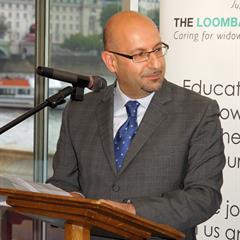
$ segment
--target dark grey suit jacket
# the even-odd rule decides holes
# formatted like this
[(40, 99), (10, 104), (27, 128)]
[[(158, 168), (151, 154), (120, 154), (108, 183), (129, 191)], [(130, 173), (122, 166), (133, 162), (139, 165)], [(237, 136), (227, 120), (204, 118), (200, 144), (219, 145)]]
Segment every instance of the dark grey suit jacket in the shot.
[(114, 159), (113, 134), (113, 93), (114, 85), (110, 86), (98, 93), (86, 94), (83, 102), (71, 101), (64, 110), (61, 131), (53, 164), (54, 175), (47, 181), (68, 191), (81, 191), (86, 197), (96, 199), (102, 198), (118, 201), (128, 198), (132, 200), (138, 215), (162, 224), (168, 224), (186, 233), (188, 240), (195, 239), (194, 229), (196, 225), (206, 220), (213, 215), (220, 206), (221, 200), (222, 170), (225, 164), (224, 149), (222, 138), (222, 132), (218, 114), (219, 110), (216, 102), (191, 91), (184, 89), (165, 80), (162, 87), (154, 96), (145, 114), (126, 156), (122, 170), (117, 175)]

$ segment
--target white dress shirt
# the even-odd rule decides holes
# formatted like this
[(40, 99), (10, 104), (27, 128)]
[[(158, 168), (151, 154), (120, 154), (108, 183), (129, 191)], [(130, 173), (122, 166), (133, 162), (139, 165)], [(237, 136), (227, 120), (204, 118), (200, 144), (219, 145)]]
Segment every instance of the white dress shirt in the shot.
[(121, 90), (118, 84), (117, 82), (115, 89), (114, 90), (114, 110), (113, 127), (113, 131), (114, 137), (113, 135), (114, 138), (118, 130), (127, 119), (128, 117), (125, 105), (128, 101), (137, 101), (141, 104), (138, 108), (137, 115), (137, 120), (138, 126), (139, 126), (148, 107), (153, 96), (154, 96), (154, 92), (143, 98), (137, 99), (132, 99), (125, 95)]

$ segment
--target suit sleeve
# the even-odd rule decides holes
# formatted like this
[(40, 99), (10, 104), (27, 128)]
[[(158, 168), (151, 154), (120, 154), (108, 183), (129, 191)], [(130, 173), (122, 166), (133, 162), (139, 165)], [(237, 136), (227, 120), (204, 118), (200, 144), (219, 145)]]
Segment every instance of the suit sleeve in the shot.
[(188, 165), (184, 181), (183, 188), (181, 189), (170, 192), (166, 192), (156, 197), (149, 196), (132, 199), (138, 215), (145, 217), (159, 223), (168, 224), (182, 231), (194, 227), (212, 216), (220, 206), (222, 200), (220, 191), (223, 181), (222, 170), (225, 164), (224, 147), (222, 137), (222, 130), (219, 119), (219, 109), (217, 104), (215, 101), (211, 101), (203, 114), (195, 131), (193, 132), (189, 147), (188, 160)]
[(52, 184), (66, 191), (71, 192), (81, 192), (81, 189), (78, 178), (79, 172), (78, 163), (75, 150), (74, 149), (71, 138), (69, 134), (69, 121), (67, 116), (72, 116), (69, 113), (72, 104), (68, 104), (65, 109), (63, 113), (63, 118), (61, 127), (60, 136), (57, 145), (57, 150), (54, 156), (53, 161), (53, 172), (54, 170), (53, 176), (48, 179), (47, 182)]

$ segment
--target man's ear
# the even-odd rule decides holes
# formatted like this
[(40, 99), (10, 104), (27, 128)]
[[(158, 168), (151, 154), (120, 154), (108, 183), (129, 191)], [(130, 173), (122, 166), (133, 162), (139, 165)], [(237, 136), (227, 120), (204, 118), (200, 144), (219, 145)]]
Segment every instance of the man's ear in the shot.
[(106, 66), (110, 72), (115, 73), (116, 71), (116, 61), (114, 55), (112, 53), (105, 51), (104, 50), (101, 54), (102, 59), (104, 62)]

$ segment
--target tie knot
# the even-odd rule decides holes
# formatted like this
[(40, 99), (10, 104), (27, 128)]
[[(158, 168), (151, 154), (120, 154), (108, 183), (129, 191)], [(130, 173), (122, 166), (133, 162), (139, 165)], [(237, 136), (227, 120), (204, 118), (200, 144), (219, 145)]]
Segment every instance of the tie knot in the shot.
[(137, 110), (140, 104), (138, 101), (129, 101), (125, 104), (127, 111), (127, 113), (129, 117), (136, 117), (137, 115)]

